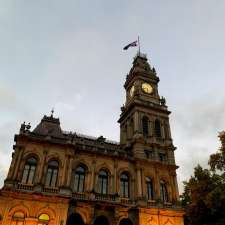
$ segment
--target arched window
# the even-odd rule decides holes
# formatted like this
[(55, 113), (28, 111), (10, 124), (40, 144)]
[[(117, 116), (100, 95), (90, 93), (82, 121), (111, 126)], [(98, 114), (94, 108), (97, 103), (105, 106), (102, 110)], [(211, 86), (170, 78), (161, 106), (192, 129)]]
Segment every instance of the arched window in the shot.
[(147, 192), (147, 196), (148, 200), (153, 200), (154, 199), (153, 184), (152, 179), (148, 177), (146, 177), (146, 182)]
[(108, 173), (106, 171), (102, 170), (100, 170), (98, 177), (98, 190), (100, 194), (108, 194)]
[(85, 171), (84, 167), (80, 166), (76, 168), (74, 177), (74, 181), (73, 188), (74, 192), (84, 192), (85, 175)]
[(57, 183), (58, 173), (59, 165), (57, 161), (55, 160), (50, 161), (48, 163), (48, 167), (47, 172), (45, 185), (51, 187), (55, 187)]
[(157, 137), (161, 137), (161, 127), (160, 122), (157, 118), (155, 121), (155, 136)]
[(48, 225), (49, 223), (50, 218), (49, 217), (47, 214), (41, 214), (38, 219), (38, 225)]
[(148, 134), (148, 119), (145, 115), (142, 119), (142, 125), (143, 135), (146, 137)]
[(30, 158), (26, 161), (26, 162), (24, 167), (22, 179), (22, 183), (27, 184), (33, 184), (35, 175), (36, 168), (37, 164), (37, 160), (33, 157), (32, 157)]
[(11, 225), (24, 225), (24, 221), (25, 217), (24, 213), (20, 211), (16, 211), (18, 212), (15, 212), (13, 216)]
[(126, 173), (122, 173), (120, 177), (120, 193), (121, 197), (125, 198), (129, 198), (129, 177)]
[(166, 184), (162, 179), (160, 182), (160, 189), (161, 201), (164, 202), (168, 202), (169, 201), (167, 188)]

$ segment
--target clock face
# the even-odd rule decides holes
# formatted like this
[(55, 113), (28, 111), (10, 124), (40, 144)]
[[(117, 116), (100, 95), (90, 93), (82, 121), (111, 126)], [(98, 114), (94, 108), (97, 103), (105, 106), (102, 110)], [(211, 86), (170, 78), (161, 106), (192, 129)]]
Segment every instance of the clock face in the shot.
[(134, 93), (135, 88), (134, 85), (130, 88), (130, 96), (132, 97)]
[(153, 92), (153, 89), (151, 85), (147, 83), (142, 83), (142, 89), (145, 93), (150, 94)]

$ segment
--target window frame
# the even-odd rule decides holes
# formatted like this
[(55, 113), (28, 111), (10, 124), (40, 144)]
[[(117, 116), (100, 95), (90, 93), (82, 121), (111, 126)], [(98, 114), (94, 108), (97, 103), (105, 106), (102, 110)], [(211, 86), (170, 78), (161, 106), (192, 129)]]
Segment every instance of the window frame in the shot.
[[(46, 175), (45, 186), (49, 187), (53, 187), (53, 188), (57, 186), (58, 181), (59, 169), (59, 162), (56, 160), (50, 160), (48, 163), (48, 165)], [(53, 163), (57, 163), (57, 165), (53, 165)]]
[[(130, 196), (130, 178), (128, 174), (124, 172), (122, 174), (121, 172), (120, 179), (120, 194), (122, 198), (129, 198)], [(126, 176), (126, 178), (124, 177), (122, 176)]]
[(25, 163), (22, 176), (21, 183), (26, 184), (30, 184), (32, 185), (34, 183), (35, 173), (36, 175), (37, 163), (38, 165), (37, 160), (35, 157), (32, 156), (28, 158), (27, 159)]
[(167, 185), (165, 181), (163, 180), (161, 180), (160, 183), (160, 198), (163, 203), (165, 203), (169, 202), (169, 197)]
[(143, 136), (146, 137), (149, 135), (149, 123), (148, 125), (149, 121), (149, 120), (147, 116), (143, 116), (142, 119), (142, 128)]
[[(73, 180), (73, 186), (72, 188), (74, 192), (76, 192), (81, 193), (85, 191), (85, 185), (86, 173), (86, 169), (83, 165), (79, 165), (79, 167), (78, 165), (74, 171)], [(79, 172), (79, 169), (82, 169), (82, 171), (80, 170)]]
[[(109, 176), (107, 171), (102, 169), (102, 170), (99, 171), (98, 176), (98, 190), (99, 194), (106, 195), (108, 194), (108, 190)], [(106, 174), (103, 174), (104, 172)], [(100, 174), (101, 172), (102, 174)]]
[(155, 119), (154, 124), (154, 133), (157, 138), (161, 138), (162, 136), (161, 123), (159, 119)]
[(146, 183), (147, 195), (147, 199), (150, 200), (154, 200), (154, 188), (153, 181), (150, 177), (146, 177)]

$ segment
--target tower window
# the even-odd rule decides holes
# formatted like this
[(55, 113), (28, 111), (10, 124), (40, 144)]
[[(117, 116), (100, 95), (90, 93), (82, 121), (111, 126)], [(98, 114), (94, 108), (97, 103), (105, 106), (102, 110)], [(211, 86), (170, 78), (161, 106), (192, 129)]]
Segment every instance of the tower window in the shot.
[(167, 159), (166, 154), (164, 153), (159, 153), (159, 160), (163, 162), (165, 162)]
[(129, 198), (129, 177), (126, 173), (122, 173), (120, 177), (120, 191), (121, 197), (125, 198)]
[(164, 202), (168, 202), (169, 198), (168, 199), (168, 194), (167, 187), (165, 182), (161, 180), (160, 183), (160, 191), (161, 201)]
[(157, 118), (155, 121), (155, 136), (157, 137), (161, 137), (161, 125), (159, 120)]
[(100, 194), (107, 194), (108, 192), (108, 173), (106, 171), (102, 170), (99, 172), (98, 179), (98, 190)]
[(73, 190), (76, 192), (84, 192), (85, 176), (85, 171), (84, 167), (80, 166), (75, 170), (74, 179)]
[(152, 159), (153, 157), (153, 152), (150, 150), (144, 150), (146, 158), (148, 159)]
[(154, 199), (153, 192), (153, 183), (151, 178), (147, 177), (146, 178), (146, 182), (147, 192), (147, 196), (148, 200), (153, 200)]
[(49, 161), (48, 166), (47, 172), (45, 185), (51, 187), (55, 187), (57, 182), (58, 174), (58, 169), (59, 165), (57, 161), (53, 160), (51, 161)]
[(37, 160), (33, 157), (29, 158), (26, 162), (23, 172), (22, 181), (22, 183), (27, 184), (33, 184), (34, 179), (35, 175), (36, 168), (37, 164)]
[(142, 125), (143, 135), (146, 137), (148, 134), (148, 119), (145, 115), (142, 119)]

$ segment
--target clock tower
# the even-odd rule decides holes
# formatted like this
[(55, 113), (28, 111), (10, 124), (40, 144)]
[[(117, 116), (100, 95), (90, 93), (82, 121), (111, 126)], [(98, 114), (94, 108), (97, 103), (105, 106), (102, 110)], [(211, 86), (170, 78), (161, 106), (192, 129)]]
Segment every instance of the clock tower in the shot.
[[(169, 176), (171, 185), (170, 184), (171, 201), (177, 202), (179, 197), (177, 184), (176, 173), (177, 165), (176, 167), (174, 154), (175, 148), (172, 141), (170, 129), (169, 118), (170, 111), (168, 109), (165, 98), (159, 96), (158, 88), (159, 78), (157, 75), (155, 68), (150, 65), (145, 54), (138, 53), (133, 60), (133, 65), (128, 75), (127, 75), (124, 87), (126, 91), (126, 99), (125, 103), (121, 108), (121, 114), (118, 121), (120, 124), (120, 140), (121, 146), (135, 158), (136, 164), (142, 165), (146, 163), (151, 166), (154, 173), (155, 180), (161, 181), (160, 180), (159, 176)], [(160, 190), (158, 190), (158, 195), (160, 195)]]

